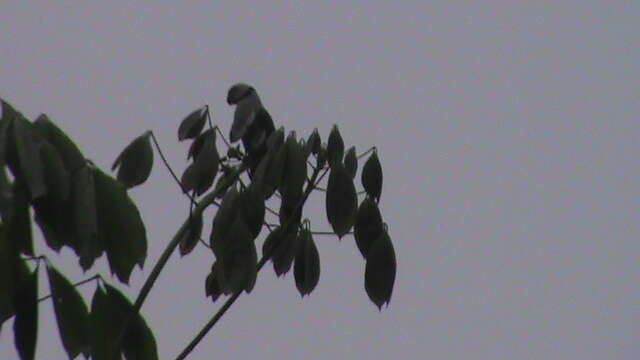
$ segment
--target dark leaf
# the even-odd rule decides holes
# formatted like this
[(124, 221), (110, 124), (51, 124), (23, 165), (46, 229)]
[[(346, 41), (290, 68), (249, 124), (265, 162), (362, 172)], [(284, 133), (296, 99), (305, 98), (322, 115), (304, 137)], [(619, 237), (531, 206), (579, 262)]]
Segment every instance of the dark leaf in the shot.
[(365, 271), (365, 288), (368, 295), (372, 302), (380, 309), (384, 303), (388, 304), (392, 295), (396, 272), (396, 259), (394, 249), (390, 239), (386, 231), (373, 243), (368, 253)]
[(231, 187), (227, 192), (213, 220), (211, 236), (210, 237), (210, 245), (217, 258), (221, 257), (223, 254), (227, 245), (227, 239), (226, 234), (232, 226), (240, 208), (240, 197), (239, 193), (235, 187)]
[(43, 168), (46, 175), (45, 181), (48, 192), (47, 197), (48, 199), (58, 211), (61, 211), (70, 194), (70, 176), (60, 155), (54, 146), (47, 142), (43, 142), (41, 145), (41, 157), (43, 164)]
[(207, 139), (212, 136), (215, 137), (216, 135), (214, 129), (208, 129), (202, 133), (193, 140), (188, 151), (187, 159), (191, 159), (195, 160), (203, 147), (204, 144)]
[[(152, 332), (139, 312), (138, 311), (129, 324), (122, 338), (122, 351), (127, 360), (154, 360), (158, 359), (156, 342)], [(119, 291), (115, 288), (107, 284), (106, 287), (108, 299), (117, 312), (116, 318), (122, 319), (119, 326), (123, 326), (125, 320), (133, 311), (133, 306), (129, 300)]]
[(16, 292), (14, 298), (15, 317), (14, 324), (14, 336), (16, 348), (21, 360), (31, 360), (35, 358), (35, 351), (37, 339), (38, 327), (38, 270), (36, 269), (20, 281)]
[(338, 129), (337, 125), (334, 125), (331, 131), (328, 139), (327, 150), (327, 160), (331, 166), (338, 162), (342, 162), (344, 151), (344, 143), (340, 133)]
[(33, 255), (33, 245), (31, 219), (26, 186), (20, 181), (15, 181), (13, 185), (13, 205), (14, 207), (12, 211), (13, 215), (10, 219), (5, 220), (8, 231), (8, 238), (16, 243), (20, 252), (27, 255)]
[(184, 139), (194, 138), (198, 136), (202, 130), (205, 124), (206, 118), (206, 112), (207, 108), (206, 106), (192, 112), (185, 118), (184, 118), (180, 124), (178, 132), (178, 137), (179, 141), (186, 140)]
[(253, 239), (257, 238), (262, 228), (265, 215), (265, 207), (264, 196), (259, 184), (254, 182), (252, 182), (241, 194), (240, 206), (242, 217), (250, 232)]
[(47, 270), (51, 292), (53, 305), (62, 342), (68, 356), (72, 359), (81, 353), (89, 353), (89, 339), (88, 335), (89, 327), (89, 315), (87, 307), (81, 296), (73, 285), (61, 274), (54, 267), (47, 267)]
[(305, 144), (306, 148), (307, 147), (306, 151), (316, 155), (319, 153), (321, 146), (321, 139), (317, 128), (314, 129), (314, 130), (308, 138)]
[(303, 229), (301, 232), (297, 251), (295, 256), (294, 275), (297, 288), (301, 295), (302, 296), (309, 294), (313, 291), (318, 283), (320, 274), (320, 260), (317, 248), (313, 240), (311, 232), (307, 229)]
[(14, 135), (18, 158), (20, 172), (16, 177), (22, 176), (28, 187), (30, 194), (31, 200), (44, 196), (47, 192), (44, 174), (44, 166), (41, 158), (38, 141), (32, 124), (23, 118), (16, 118), (13, 122)]
[(225, 235), (228, 238), (224, 241), (227, 245), (223, 250), (221, 256), (217, 256), (217, 261), (216, 272), (218, 283), (225, 294), (234, 293), (238, 291), (245, 290), (248, 294), (253, 288), (257, 274), (257, 256), (255, 246), (250, 232), (241, 217), (237, 217), (230, 228)]
[(220, 285), (217, 279), (217, 261), (212, 266), (211, 270), (206, 279), (205, 284), (205, 293), (207, 297), (211, 297), (212, 301), (214, 302), (218, 299), (222, 292)]
[(275, 186), (266, 183), (266, 174), (271, 162), (272, 158), (274, 154), (268, 151), (262, 158), (259, 163), (254, 172), (252, 178), (252, 183), (255, 183), (260, 189), (264, 200), (271, 197), (275, 191)]
[(274, 243), (274, 247), (271, 259), (273, 264), (274, 271), (278, 277), (279, 277), (287, 273), (290, 269), (296, 254), (297, 248), (299, 241), (297, 232), (293, 231), (288, 231), (285, 235), (280, 237), (278, 242)]
[(279, 214), (280, 225), (284, 226), (288, 224), (289, 228), (292, 229), (297, 227), (301, 220), (302, 210), (302, 206), (300, 205), (302, 198), (302, 194), (295, 195), (291, 195), (285, 192), (282, 196), (280, 205)]
[(354, 235), (357, 246), (363, 257), (366, 259), (369, 250), (372, 244), (383, 234), (384, 230), (381, 215), (377, 204), (371, 197), (366, 197), (360, 205), (356, 217), (354, 228)]
[(280, 127), (275, 131), (271, 134), (267, 140), (267, 148), (269, 152), (273, 152), (280, 148), (284, 142), (284, 137), (285, 131), (284, 127)]
[(98, 169), (94, 169), (95, 194), (96, 198), (99, 241), (105, 248), (112, 273), (115, 273), (121, 282), (128, 283), (131, 272), (137, 263), (142, 269), (146, 256), (147, 246), (146, 231), (138, 210), (128, 195), (124, 186)]
[(216, 140), (215, 133), (207, 131), (198, 138), (203, 138), (203, 142), (201, 146), (198, 150), (193, 162), (184, 172), (181, 180), (183, 191), (187, 192), (192, 190), (196, 191), (196, 195), (200, 195), (207, 191), (212, 185), (218, 171), (219, 163), (219, 155), (215, 144)]
[(357, 209), (357, 196), (354, 184), (352, 179), (339, 161), (332, 165), (327, 187), (326, 198), (326, 207), (328, 220), (334, 231), (340, 238), (349, 232), (354, 222)]
[(189, 220), (189, 224), (186, 228), (181, 235), (181, 239), (179, 247), (181, 256), (184, 256), (190, 253), (195, 247), (199, 240), (201, 236), (203, 224), (202, 212), (198, 215), (190, 216)]
[(3, 223), (0, 227), (0, 325), (14, 314), (14, 295), (19, 288), (19, 284), (21, 279), (27, 278), (29, 271), (23, 260), (20, 259), (18, 245), (15, 241), (8, 237), (8, 231)]
[(34, 123), (37, 132), (51, 144), (55, 147), (63, 161), (66, 169), (70, 174), (74, 174), (77, 170), (85, 165), (86, 161), (83, 155), (73, 141), (59, 128), (44, 114), (43, 114), (38, 117)]
[(9, 139), (8, 139), (11, 121), (8, 119), (1, 119), (0, 122), (0, 215), (5, 221), (12, 216), (12, 210), (13, 206), (12, 201), (12, 189), (11, 184), (6, 172), (5, 167), (7, 163), (7, 155), (9, 143), (8, 144)]
[(356, 151), (355, 147), (352, 146), (347, 152), (344, 158), (344, 163), (345, 169), (352, 179), (354, 179), (357, 171), (358, 166), (357, 159)]
[(281, 146), (276, 150), (274, 150), (270, 164), (268, 169), (265, 175), (264, 182), (266, 184), (278, 188), (282, 186), (282, 182), (284, 175), (287, 158), (287, 146)]
[(285, 234), (282, 227), (278, 226), (271, 231), (263, 243), (262, 250), (262, 256), (268, 258), (266, 259), (271, 259), (273, 255), (275, 247), (281, 240)]
[(280, 189), (280, 193), (287, 197), (297, 198), (301, 196), (303, 191), (303, 186), (307, 178), (307, 169), (306, 160), (302, 146), (298, 142), (295, 137), (295, 133), (293, 132), (287, 137), (286, 148), (286, 155), (285, 168), (283, 174), (283, 181)]
[(74, 225), (75, 232), (77, 237), (76, 249), (80, 257), (80, 265), (85, 271), (91, 267), (96, 259), (100, 256), (104, 250), (99, 241), (98, 230), (96, 189), (93, 169), (88, 166), (84, 166), (77, 171), (73, 177), (72, 202)]
[(383, 178), (382, 169), (377, 155), (377, 151), (374, 151), (366, 162), (363, 167), (362, 174), (362, 184), (367, 194), (378, 202), (380, 198), (382, 189)]
[(120, 154), (112, 165), (112, 170), (118, 169), (117, 179), (128, 188), (134, 187), (143, 183), (147, 180), (151, 172), (153, 164), (153, 150), (150, 140), (151, 132), (147, 131), (142, 135), (133, 140)]
[(91, 308), (90, 320), (89, 324), (90, 328), (91, 360), (120, 360), (120, 350), (116, 343), (122, 329), (124, 315), (118, 307), (107, 295), (105, 291), (99, 286), (97, 286), (93, 296)]

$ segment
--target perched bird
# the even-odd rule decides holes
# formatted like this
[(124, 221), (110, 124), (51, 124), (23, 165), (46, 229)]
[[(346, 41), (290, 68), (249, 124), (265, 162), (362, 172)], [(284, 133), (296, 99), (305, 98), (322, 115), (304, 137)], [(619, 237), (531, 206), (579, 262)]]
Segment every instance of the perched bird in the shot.
[(244, 83), (239, 83), (232, 86), (229, 90), (227, 96), (227, 103), (230, 105), (236, 105), (233, 122), (230, 133), (230, 141), (233, 143), (241, 139), (247, 155), (247, 159), (249, 166), (250, 174), (254, 172), (260, 161), (267, 151), (266, 142), (267, 139), (275, 129), (273, 121), (267, 110), (264, 108), (256, 91), (252, 86)]

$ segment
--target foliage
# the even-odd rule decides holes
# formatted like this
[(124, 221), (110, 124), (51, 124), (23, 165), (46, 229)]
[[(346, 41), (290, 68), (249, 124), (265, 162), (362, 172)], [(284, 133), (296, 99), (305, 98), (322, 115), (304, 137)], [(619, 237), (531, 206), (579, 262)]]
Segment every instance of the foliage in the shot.
[[(390, 301), (395, 278), (396, 256), (378, 205), (382, 189), (382, 170), (375, 147), (358, 157), (354, 146), (345, 151), (344, 141), (337, 126), (333, 126), (325, 146), (316, 128), (305, 140), (281, 127), (274, 132), (270, 117), (251, 86), (242, 84), (229, 93), (230, 104), (237, 103), (234, 141), (242, 137), (244, 145), (251, 144), (250, 134), (261, 134), (246, 116), (257, 116), (270, 127), (254, 154), (244, 154), (239, 147), (231, 147), (218, 127), (213, 126), (208, 105), (198, 109), (185, 117), (179, 125), (178, 141), (192, 141), (187, 156), (190, 161), (180, 179), (169, 167), (152, 132), (148, 131), (137, 137), (117, 156), (112, 168), (117, 174), (115, 179), (89, 161), (64, 131), (44, 114), (32, 122), (2, 99), (0, 126), (0, 326), (12, 316), (15, 345), (21, 359), (34, 359), (36, 352), (39, 302), (51, 298), (62, 345), (71, 360), (82, 354), (93, 359), (158, 359), (154, 336), (139, 311), (168, 259), (178, 246), (181, 256), (187, 256), (201, 243), (211, 249), (212, 266), (204, 281), (205, 295), (215, 301), (228, 294), (226, 303), (177, 359), (184, 358), (242, 292), (252, 292), (258, 273), (269, 260), (278, 277), (293, 269), (296, 287), (302, 296), (310, 295), (319, 283), (321, 271), (320, 258), (314, 237), (326, 235), (312, 231), (311, 220), (302, 218), (303, 208), (312, 191), (326, 191), (326, 216), (338, 239), (353, 233), (358, 248), (365, 259), (365, 289), (372, 302), (379, 308)], [(74, 284), (43, 255), (34, 253), (33, 240), (42, 238), (46, 246), (58, 253), (64, 246), (72, 249), (84, 271), (92, 269), (94, 262), (105, 255), (112, 274), (120, 283), (127, 284), (134, 267), (144, 267), (147, 251), (146, 229), (140, 213), (127, 192), (149, 179), (154, 159), (153, 144), (188, 200), (187, 217), (152, 270), (136, 300), (132, 302), (101, 274)], [(370, 156), (362, 168), (361, 181), (364, 191), (358, 193), (354, 184), (359, 158)], [(96, 284), (90, 304), (78, 291), (77, 287), (88, 282)], [(51, 295), (39, 298), (38, 277), (46, 273)], [(213, 223), (208, 244), (201, 239), (204, 220)], [(203, 219), (203, 211), (212, 204), (219, 207), (212, 220)], [(221, 138), (228, 147), (225, 156), (221, 156), (217, 146)], [(265, 233), (260, 259), (255, 242)], [(36, 223), (42, 236), (33, 236), (32, 223)], [(320, 185), (328, 173), (325, 190)], [(47, 271), (39, 271), (43, 261)], [(269, 219), (275, 215), (277, 224)], [(364, 196), (358, 205), (358, 195)]]

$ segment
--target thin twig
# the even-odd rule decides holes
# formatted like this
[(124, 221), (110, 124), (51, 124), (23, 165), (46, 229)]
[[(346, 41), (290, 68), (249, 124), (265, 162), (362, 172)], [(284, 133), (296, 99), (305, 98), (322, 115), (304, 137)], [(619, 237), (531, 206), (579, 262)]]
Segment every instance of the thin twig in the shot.
[(357, 158), (358, 160), (365, 156), (369, 153), (373, 151), (377, 150), (376, 146), (374, 146), (357, 156)]
[(168, 162), (162, 151), (158, 141), (154, 133), (150, 130), (151, 137), (158, 152), (165, 166), (178, 186), (179, 186), (183, 194), (187, 196), (190, 200), (192, 204), (195, 204), (196, 202), (192, 195), (188, 193), (183, 186), (181, 182), (172, 168)]

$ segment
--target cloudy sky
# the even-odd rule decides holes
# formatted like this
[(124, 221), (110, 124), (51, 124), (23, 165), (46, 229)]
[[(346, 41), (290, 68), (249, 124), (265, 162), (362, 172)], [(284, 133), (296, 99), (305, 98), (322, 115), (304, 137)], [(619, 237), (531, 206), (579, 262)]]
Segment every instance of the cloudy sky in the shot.
[[(310, 297), (300, 298), (291, 275), (279, 279), (266, 267), (249, 297), (244, 294), (193, 353), (191, 359), (496, 359), (636, 359), (640, 351), (640, 96), (639, 3), (634, 1), (502, 1), (302, 2), (146, 1), (128, 2), (8, 1), (0, 5), (0, 96), (32, 118), (44, 112), (66, 130), (97, 165), (106, 169), (129, 141), (149, 128), (157, 135), (173, 167), (184, 170), (187, 145), (176, 142), (177, 123), (190, 111), (207, 103), (213, 107), (215, 123), (228, 131), (232, 112), (224, 101), (228, 86), (241, 80), (255, 85), (277, 124), (306, 135), (316, 126), (325, 138), (334, 122), (339, 125), (346, 143), (360, 150), (377, 145), (385, 176), (381, 207), (396, 249), (399, 270), (391, 305), (380, 313), (367, 297), (363, 284), (364, 264), (351, 238), (316, 237), (322, 264), (320, 283)], [(220, 305), (204, 298), (203, 283), (213, 257), (203, 246), (186, 258), (173, 257), (142, 311), (155, 333), (162, 359), (176, 356)], [(147, 224), (150, 246), (146, 270), (134, 272), (131, 287), (118, 286), (133, 298), (169, 239), (187, 214), (188, 204), (158, 161), (148, 184), (131, 191)], [(37, 355), (41, 360), (65, 358), (49, 302), (42, 304)], [(327, 230), (323, 197), (314, 197), (306, 212), (316, 230)], [(91, 275), (81, 273), (67, 250), (50, 258), (75, 281)], [(0, 359), (15, 359), (11, 330), (0, 336)], [(93, 285), (82, 288), (89, 301)], [(106, 270), (103, 259), (94, 271)], [(47, 292), (46, 281), (41, 281), (42, 296)]]

